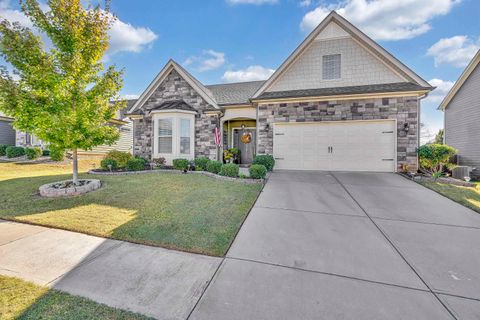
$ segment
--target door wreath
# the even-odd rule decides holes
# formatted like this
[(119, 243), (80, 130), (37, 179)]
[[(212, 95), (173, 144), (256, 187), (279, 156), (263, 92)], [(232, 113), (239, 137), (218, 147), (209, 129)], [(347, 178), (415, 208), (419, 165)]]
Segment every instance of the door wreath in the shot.
[(241, 141), (245, 144), (247, 144), (251, 142), (252, 138), (252, 134), (248, 132), (245, 133), (244, 132), (241, 138)]

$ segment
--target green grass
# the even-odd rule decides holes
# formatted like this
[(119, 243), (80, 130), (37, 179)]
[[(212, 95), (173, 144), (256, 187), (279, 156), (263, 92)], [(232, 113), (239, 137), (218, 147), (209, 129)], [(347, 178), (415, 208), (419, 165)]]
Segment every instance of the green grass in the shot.
[(476, 211), (480, 213), (480, 182), (476, 182), (476, 188), (457, 186), (448, 184), (444, 184), (436, 182), (425, 181), (421, 181), (420, 184), (441, 194), (450, 199)]
[(60, 320), (81, 319), (121, 319), (125, 320), (130, 319), (152, 319), (142, 315), (109, 307), (84, 298), (57, 291), (15, 278), (0, 276), (0, 320), (21, 319), (56, 319)]
[[(96, 191), (78, 197), (54, 199), (41, 198), (37, 194), (38, 187), (43, 184), (70, 178), (60, 173), (69, 173), (70, 167), (40, 164), (28, 165), (0, 163), (0, 218), (60, 228), (105, 237), (205, 254), (220, 256), (224, 255), (255, 200), (261, 190), (261, 185), (217, 180), (213, 178), (197, 174), (158, 173), (138, 175), (110, 176), (96, 176), (81, 174), (83, 178), (100, 178), (104, 186)], [(83, 164), (83, 168), (88, 169), (92, 164)]]

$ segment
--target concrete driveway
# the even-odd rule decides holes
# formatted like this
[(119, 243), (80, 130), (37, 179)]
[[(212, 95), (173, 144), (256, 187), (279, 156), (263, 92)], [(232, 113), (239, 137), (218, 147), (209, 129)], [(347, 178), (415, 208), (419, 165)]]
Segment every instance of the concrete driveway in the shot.
[(398, 175), (375, 173), (288, 172), (280, 171), (272, 175), (223, 262), (191, 315), (191, 319), (436, 319), (480, 319), (480, 215)]

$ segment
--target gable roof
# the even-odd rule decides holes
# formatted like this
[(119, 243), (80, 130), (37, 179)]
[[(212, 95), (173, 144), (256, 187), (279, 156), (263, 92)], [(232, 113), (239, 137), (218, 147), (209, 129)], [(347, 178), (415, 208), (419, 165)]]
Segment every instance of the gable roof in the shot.
[(458, 92), (469, 77), (476, 68), (476, 67), (480, 65), (480, 50), (478, 50), (476, 54), (465, 69), (443, 100), (437, 109), (444, 111), (448, 106), (451, 101)]
[(206, 86), (212, 93), (216, 100), (218, 104), (224, 106), (229, 105), (250, 104), (250, 99), (253, 95), (265, 82), (265, 80), (260, 81), (255, 81), (235, 83), (223, 84), (208, 85)]
[(211, 92), (202, 84), (182, 67), (177, 63), (174, 60), (170, 59), (164, 67), (141, 95), (135, 103), (130, 109), (128, 113), (132, 113), (146, 102), (165, 79), (171, 72), (174, 69), (204, 100), (218, 110), (218, 106)]
[(332, 11), (307, 37), (282, 64), (262, 86), (257, 91), (253, 96), (253, 99), (257, 98), (267, 91), (270, 87), (308, 47), (312, 44), (315, 39), (331, 22), (335, 22), (339, 26), (356, 40), (373, 53), (383, 62), (398, 73), (407, 82), (411, 82), (425, 88), (433, 89), (430, 84), (419, 76), (382, 47), (341, 16), (334, 11)]

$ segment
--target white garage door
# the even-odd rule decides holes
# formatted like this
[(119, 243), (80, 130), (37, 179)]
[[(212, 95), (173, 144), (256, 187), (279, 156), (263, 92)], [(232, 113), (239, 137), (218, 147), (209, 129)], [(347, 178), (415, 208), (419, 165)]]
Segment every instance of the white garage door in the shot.
[(380, 120), (378, 121), (344, 121), (313, 123), (274, 123), (274, 141), (273, 150), (277, 169), (308, 170), (351, 171), (395, 172), (395, 120)]

